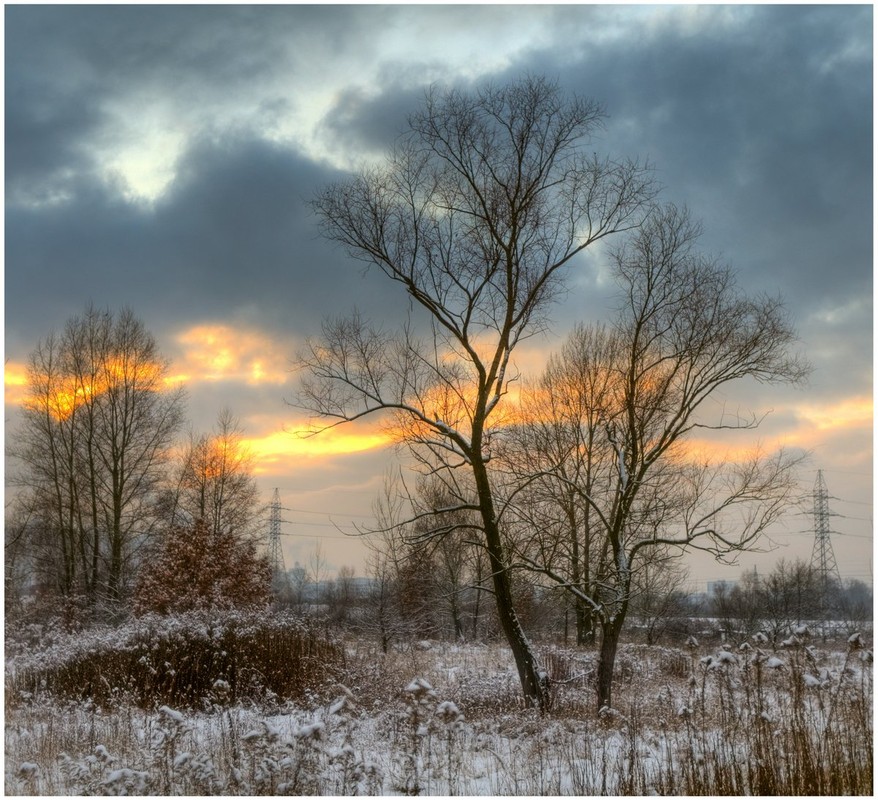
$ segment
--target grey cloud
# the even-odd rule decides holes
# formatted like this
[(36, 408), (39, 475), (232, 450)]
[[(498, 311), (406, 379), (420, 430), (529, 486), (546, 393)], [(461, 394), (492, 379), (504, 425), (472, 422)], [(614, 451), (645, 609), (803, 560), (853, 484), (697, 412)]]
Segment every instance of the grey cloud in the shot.
[[(267, 118), (294, 100), (297, 67), (348, 49), (356, 42), (362, 48), (363, 9), (348, 9), (344, 12), (313, 6), (23, 6), (6, 8), (6, 91), (7, 203), (21, 198), (34, 199), (63, 189), (69, 193), (71, 176), (88, 176), (100, 168), (99, 130), (113, 104), (134, 97), (143, 98), (131, 114), (147, 110), (148, 102), (169, 103), (177, 114), (201, 113), (203, 107), (254, 101)], [(270, 88), (278, 78), (288, 78), (288, 95), (273, 97)], [(210, 117), (196, 121), (210, 126)]]
[[(683, 198), (706, 223), (706, 241), (766, 289), (770, 281), (780, 282), (798, 302), (808, 302), (805, 292), (839, 290), (838, 275), (830, 278), (826, 266), (830, 258), (848, 263), (847, 281), (856, 280), (861, 291), (872, 270), (863, 256), (870, 253), (871, 145), (870, 81), (871, 65), (869, 58), (836, 59), (835, 67), (827, 68), (837, 54), (870, 37), (848, 9), (816, 9), (813, 15), (798, 8), (755, 9), (745, 30), (738, 37), (713, 38), (708, 30), (698, 37), (672, 36), (651, 41), (626, 56), (623, 68), (611, 52), (588, 52), (581, 61), (582, 73), (594, 82), (613, 113), (607, 138), (618, 137), (629, 149), (638, 149), (653, 158), (670, 195)], [(569, 73), (564, 77), (572, 86), (585, 81)]]
[[(828, 299), (842, 304), (847, 297), (871, 293), (872, 220), (871, 8), (748, 7), (741, 9), (699, 9), (699, 27), (694, 31), (683, 19), (688, 9), (671, 9), (664, 24), (638, 30), (635, 21), (624, 36), (594, 36), (595, 20), (611, 21), (615, 10), (567, 7), (554, 13), (566, 47), (533, 51), (494, 79), (503, 81), (529, 71), (557, 76), (563, 86), (606, 102), (610, 115), (605, 133), (594, 144), (595, 149), (650, 159), (668, 198), (687, 204), (705, 224), (704, 247), (732, 263), (748, 290), (782, 293), (802, 320)], [(353, 90), (343, 95), (323, 123), (330, 132), (353, 146), (377, 147), (390, 141), (395, 128), (419, 99), (423, 89), (402, 83), (409, 76), (386, 82), (378, 96), (367, 98)], [(588, 290), (591, 279), (580, 276), (574, 280)], [(592, 290), (583, 299), (588, 304), (595, 296)]]
[[(152, 210), (125, 203), (96, 177), (81, 148), (101, 122), (102, 98), (151, 81), (192, 99), (241, 91), (305, 58), (344, 58), (349, 49), (374, 47), (367, 33), (404, 18), (451, 37), (462, 10), (365, 7), (11, 7), (7, 10), (7, 201), (14, 200), (15, 188), (49, 184), (65, 171), (70, 202), (40, 209), (7, 204), (7, 297), (17, 298), (7, 311), (7, 330), (37, 335), (88, 301), (133, 304), (169, 324), (181, 315), (235, 315), (256, 307), (264, 324), (315, 327), (321, 315), (365, 303), (380, 313), (396, 300), (380, 279), (363, 279), (344, 253), (320, 241), (304, 200), (335, 174), (244, 129), (194, 141), (181, 159), (176, 181)], [(530, 71), (557, 76), (564, 86), (606, 101), (611, 119), (595, 150), (650, 157), (670, 199), (686, 203), (706, 224), (705, 247), (733, 262), (747, 288), (785, 294), (796, 316), (804, 321), (825, 302), (841, 306), (851, 297), (871, 294), (871, 8), (862, 7), (699, 8), (697, 31), (682, 23), (687, 9), (668, 9), (665, 23), (644, 27), (643, 16), (614, 7), (567, 7), (514, 11), (554, 23), (565, 45), (530, 49), (495, 80), (502, 80)], [(377, 55), (384, 81), (374, 97), (345, 89), (322, 124), (321, 135), (349, 149), (379, 151), (390, 144), (439, 66), (397, 63), (389, 53)], [(589, 258), (572, 277), (573, 292), (556, 316), (561, 330), (566, 319), (600, 312), (606, 290), (595, 282), (596, 259)], [(268, 116), (295, 102), (296, 75), (291, 73), (289, 96), (262, 99)], [(485, 8), (466, 19), (490, 32), (491, 19), (507, 10)]]
[(406, 128), (407, 117), (423, 101), (425, 86), (404, 87), (394, 83), (383, 83), (381, 93), (374, 97), (367, 96), (362, 89), (350, 87), (339, 94), (333, 106), (320, 122), (320, 133), (333, 143), (358, 152), (380, 153), (386, 151)]
[(7, 296), (17, 299), (7, 310), (7, 324), (31, 343), (89, 302), (116, 307), (126, 304), (161, 329), (195, 319), (234, 319), (257, 307), (259, 318), (249, 320), (264, 327), (314, 331), (323, 315), (335, 309), (346, 311), (356, 304), (378, 312), (394, 301), (383, 293), (380, 282), (363, 280), (359, 267), (319, 238), (306, 201), (335, 174), (281, 147), (261, 141), (231, 137), (198, 143), (179, 162), (178, 177), (154, 208), (125, 202), (111, 188), (94, 181), (80, 181), (75, 200), (48, 208), (11, 208), (7, 210)]

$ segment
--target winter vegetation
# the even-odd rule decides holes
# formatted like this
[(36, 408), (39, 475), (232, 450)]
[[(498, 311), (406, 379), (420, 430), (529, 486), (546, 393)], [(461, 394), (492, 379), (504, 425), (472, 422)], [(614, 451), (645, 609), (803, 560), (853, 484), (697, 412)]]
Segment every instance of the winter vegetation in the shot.
[(178, 617), (152, 617), (112, 630), (73, 635), (37, 625), (7, 638), (6, 794), (232, 794), (619, 795), (670, 794), (759, 795), (872, 794), (872, 655), (861, 634), (826, 642), (803, 631), (776, 648), (755, 638), (727, 641), (715, 634), (677, 646), (622, 644), (618, 657), (619, 703), (596, 711), (591, 701), (598, 656), (592, 648), (539, 645), (540, 658), (550, 671), (548, 711), (524, 706), (508, 651), (503, 645), (425, 641), (394, 646), (384, 653), (376, 641), (332, 638), (339, 626), (307, 627), (277, 614), (191, 614)]
[[(290, 402), (312, 415), (304, 437), (371, 415), (380, 416), (403, 455), (360, 533), (370, 552), (363, 576), (348, 564), (329, 576), (319, 546), (309, 566), (275, 571), (266, 556), (265, 513), (238, 420), (224, 410), (211, 431), (184, 430), (185, 397), (151, 335), (131, 311), (87, 310), (38, 343), (30, 359), (27, 396), (10, 442), (12, 496), (6, 514), (6, 792), (12, 794), (619, 794), (870, 794), (872, 782), (872, 600), (868, 586), (830, 580), (806, 563), (785, 561), (699, 598), (681, 592), (684, 554), (697, 549), (725, 562), (764, 544), (764, 534), (798, 498), (801, 452), (764, 452), (752, 438), (761, 414), (707, 402), (731, 383), (801, 384), (810, 368), (794, 348), (797, 333), (779, 298), (749, 295), (728, 266), (699, 250), (700, 225), (686, 209), (660, 202), (647, 164), (599, 157), (590, 148), (604, 110), (542, 78), (528, 77), (507, 86), (429, 92), (387, 161), (326, 189), (312, 201), (323, 231), (412, 304), (396, 330), (353, 315), (328, 321), (299, 353), (300, 391)], [(597, 245), (618, 290), (610, 317), (577, 325), (537, 375), (519, 375), (512, 356), (520, 343), (544, 331), (570, 264)], [(691, 440), (720, 431), (745, 437), (734, 456), (717, 457)]]

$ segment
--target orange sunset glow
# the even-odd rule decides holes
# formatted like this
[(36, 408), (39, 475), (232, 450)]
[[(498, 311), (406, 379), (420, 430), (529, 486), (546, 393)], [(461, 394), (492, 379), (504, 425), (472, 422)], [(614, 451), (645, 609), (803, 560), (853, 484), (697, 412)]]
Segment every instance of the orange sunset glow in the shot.
[[(125, 383), (142, 388), (151, 388), (159, 378), (163, 368), (162, 364), (154, 363), (112, 360), (98, 366), (96, 374), (87, 379), (80, 376), (58, 375), (52, 378), (50, 386), (44, 386), (39, 395), (31, 395), (28, 384), (28, 368), (22, 364), (13, 362), (7, 363), (4, 371), (5, 403), (9, 405), (20, 405), (36, 404), (47, 409), (57, 420), (65, 420), (78, 408), (92, 398), (101, 395), (111, 387)], [(162, 377), (161, 382), (167, 386), (174, 381)]]
[(376, 429), (360, 425), (355, 426), (348, 425), (326, 431), (310, 437), (302, 437), (289, 430), (276, 431), (265, 435), (243, 439), (241, 444), (253, 455), (256, 473), (275, 472), (278, 465), (293, 462), (298, 459), (323, 459), (330, 456), (338, 456), (362, 452), (381, 448), (391, 443), (390, 436)]
[(5, 402), (7, 406), (12, 406), (19, 405), (23, 402), (26, 395), (28, 378), (27, 371), (27, 367), (23, 364), (12, 361), (8, 361), (5, 365), (4, 372), (4, 380)]
[(821, 431), (863, 427), (870, 431), (874, 413), (873, 401), (872, 397), (860, 395), (842, 399), (836, 403), (825, 405), (816, 405), (808, 403), (799, 404), (796, 409), (798, 415), (810, 425)]
[(291, 347), (257, 331), (220, 324), (202, 324), (187, 329), (175, 338), (182, 352), (175, 364), (181, 375), (193, 380), (215, 381), (234, 380), (243, 382), (249, 385), (264, 384), (283, 384), (289, 376), (288, 364), (291, 351)]

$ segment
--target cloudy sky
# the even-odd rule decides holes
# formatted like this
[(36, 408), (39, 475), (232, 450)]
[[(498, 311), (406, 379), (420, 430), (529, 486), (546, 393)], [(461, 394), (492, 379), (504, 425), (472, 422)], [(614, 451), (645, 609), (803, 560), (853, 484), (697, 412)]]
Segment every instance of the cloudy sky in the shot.
[[(114, 309), (129, 305), (153, 332), (189, 392), (189, 419), (206, 431), (224, 405), (239, 415), (256, 458), (264, 494), (279, 486), (285, 507), (285, 558), (307, 563), (318, 536), (331, 565), (361, 564), (361, 546), (335, 529), (366, 521), (390, 456), (372, 427), (339, 431), (335, 437), (300, 442), (287, 433), (301, 422), (286, 402), (296, 389), (289, 363), (304, 337), (319, 332), (321, 318), (353, 309), (387, 320), (398, 319), (401, 299), (396, 290), (320, 239), (306, 202), (320, 187), (385, 151), (430, 83), (463, 86), (539, 73), (605, 104), (610, 116), (597, 148), (611, 155), (649, 158), (669, 200), (688, 205), (705, 224), (704, 246), (736, 267), (744, 287), (785, 297), (815, 371), (806, 390), (741, 389), (722, 399), (771, 414), (760, 435), (764, 444), (809, 448), (813, 456), (801, 479), (807, 492), (822, 467), (832, 499), (835, 553), (843, 576), (872, 581), (872, 6), (128, 6), (26, 6), (5, 7), (6, 143), (5, 322), (7, 426), (14, 426), (25, 361), (38, 340), (92, 303)], [(594, 257), (576, 265), (570, 276), (571, 293), (555, 314), (552, 334), (519, 356), (524, 367), (539, 363), (578, 319), (600, 319), (611, 303)], [(741, 560), (767, 568), (777, 557), (810, 557), (812, 519), (792, 513), (777, 532), (778, 551)], [(711, 563), (695, 565), (691, 583), (738, 575)]]

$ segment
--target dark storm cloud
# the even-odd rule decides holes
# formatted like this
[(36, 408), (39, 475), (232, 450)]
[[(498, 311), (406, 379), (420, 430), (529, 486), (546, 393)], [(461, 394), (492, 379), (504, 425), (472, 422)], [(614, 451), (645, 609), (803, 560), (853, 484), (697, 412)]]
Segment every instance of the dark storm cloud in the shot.
[(706, 224), (705, 242), (728, 257), (759, 289), (779, 288), (798, 304), (807, 305), (819, 298), (869, 289), (871, 274), (871, 8), (758, 8), (751, 9), (745, 22), (731, 35), (721, 24), (704, 26), (696, 36), (670, 29), (638, 43), (620, 59), (617, 48), (584, 48), (579, 63), (563, 72), (564, 83), (605, 99), (611, 113), (606, 142), (651, 157), (670, 197), (686, 202)]
[[(39, 199), (50, 190), (70, 192), (69, 174), (89, 173), (98, 168), (101, 152), (98, 130), (113, 102), (138, 92), (155, 101), (172, 99), (187, 109), (245, 99), (285, 69), (291, 73), (284, 94), (267, 101), (268, 105), (289, 103), (295, 96), (295, 66), (321, 47), (328, 48), (322, 57), (356, 44), (362, 49), (362, 9), (353, 8), (341, 13), (315, 6), (273, 7), (222, 6), (22, 6), (6, 7), (6, 169), (7, 203), (23, 194)], [(150, 111), (146, 104), (131, 113)]]
[[(362, 9), (348, 9), (342, 14), (320, 7), (11, 7), (7, 11), (6, 86), (6, 245), (7, 349), (27, 347), (89, 302), (114, 307), (127, 304), (149, 321), (164, 326), (200, 318), (226, 318), (258, 308), (258, 324), (301, 326), (313, 331), (324, 313), (347, 310), (355, 303), (380, 307), (384, 300), (373, 282), (364, 287), (359, 270), (340, 251), (317, 239), (315, 223), (305, 201), (336, 174), (301, 157), (294, 149), (267, 143), (258, 129), (214, 130), (210, 119), (177, 162), (175, 180), (153, 206), (125, 201), (121, 186), (103, 175), (101, 130), (112, 102), (142, 88), (191, 106), (237, 97), (275, 75), (293, 41), (293, 61), (317, 47), (347, 49), (353, 39), (362, 42)], [(297, 101), (294, 73), (283, 94), (263, 99), (260, 108), (267, 113)], [(387, 12), (376, 10), (372, 22)]]
[(177, 178), (154, 207), (127, 203), (99, 183), (77, 187), (77, 201), (48, 208), (12, 208), (7, 211), (7, 262), (16, 266), (7, 272), (7, 297), (17, 298), (11, 316), (32, 340), (43, 334), (52, 319), (59, 322), (88, 301), (112, 307), (127, 304), (153, 324), (168, 325), (194, 319), (229, 320), (239, 309), (258, 308), (258, 319), (242, 320), (268, 327), (316, 328), (322, 315), (336, 308), (343, 313), (356, 303), (375, 308), (384, 301), (374, 282), (367, 282), (343, 254), (317, 238), (315, 222), (306, 200), (335, 175), (286, 149), (264, 142), (231, 138), (197, 144), (179, 163)]
[[(703, 10), (705, 18), (694, 31), (675, 18), (642, 34), (635, 43), (590, 37), (594, 10), (564, 7), (565, 47), (534, 51), (495, 80), (513, 79), (526, 71), (557, 76), (563, 86), (605, 102), (611, 117), (594, 148), (620, 155), (642, 156), (652, 161), (667, 198), (686, 203), (706, 224), (705, 244), (730, 259), (759, 290), (781, 289), (798, 305), (807, 306), (854, 291), (868, 292), (871, 280), (872, 154), (871, 8), (779, 7), (741, 8), (739, 20), (726, 20), (727, 9)], [(354, 91), (342, 95), (324, 123), (342, 139), (374, 147), (391, 139), (392, 132), (423, 92), (388, 83), (380, 95), (369, 99)]]
[(389, 81), (381, 85), (382, 89), (376, 97), (368, 96), (361, 88), (351, 87), (339, 94), (332, 108), (321, 121), (320, 133), (331, 140), (335, 145), (362, 152), (382, 153), (388, 149), (407, 128), (407, 117), (423, 102), (426, 86), (405, 87)]
[[(100, 150), (92, 151), (110, 101), (136, 87), (155, 87), (182, 104), (221, 103), (226, 96), (238, 100), (289, 68), (322, 58), (329, 67), (350, 53), (378, 48), (373, 33), (413, 19), (425, 33), (446, 31), (451, 48), (461, 8), (208, 7), (11, 7), (7, 8), (7, 299), (7, 334), (31, 340), (90, 300), (109, 305), (124, 303), (167, 324), (178, 318), (233, 316), (258, 307), (261, 323), (314, 330), (319, 316), (365, 301), (380, 310), (396, 300), (379, 279), (364, 280), (342, 252), (317, 239), (315, 221), (303, 201), (336, 175), (290, 148), (265, 142), (256, 126), (217, 131), (209, 118), (178, 161), (175, 180), (152, 208), (126, 202), (98, 171)], [(563, 86), (604, 101), (611, 116), (595, 150), (650, 158), (670, 200), (686, 203), (705, 224), (704, 245), (733, 263), (747, 288), (784, 294), (801, 323), (821, 309), (846, 306), (851, 298), (871, 294), (871, 9), (867, 7), (703, 7), (691, 21), (692, 8), (665, 8), (650, 25), (623, 8), (566, 6), (525, 9), (480, 8), (464, 17), (490, 34), (492, 20), (503, 14), (525, 14), (555, 24), (554, 41), (520, 52), (494, 80), (502, 81), (530, 71), (558, 77)], [(391, 144), (440, 68), (427, 62), (403, 64), (395, 53), (375, 53), (380, 84), (367, 93), (352, 74), (318, 129), (319, 138), (348, 152), (380, 151)], [(597, 313), (605, 298), (593, 272), (581, 271), (573, 280), (574, 290), (559, 319)], [(285, 91), (261, 96), (260, 110), (284, 109), (297, 103), (297, 73), (291, 70)], [(38, 207), (16, 202), (24, 196), (41, 199), (55, 189), (68, 200)]]
[[(554, 12), (566, 46), (533, 51), (493, 79), (503, 81), (531, 71), (557, 77), (564, 87), (605, 102), (610, 116), (594, 148), (620, 156), (649, 158), (668, 199), (687, 204), (705, 224), (704, 247), (733, 264), (748, 290), (783, 294), (800, 321), (824, 305), (843, 305), (849, 298), (871, 294), (872, 214), (871, 9), (867, 7), (782, 7), (700, 8), (698, 23), (684, 21), (685, 9), (673, 9), (666, 20), (640, 32), (635, 41), (592, 35), (596, 10), (568, 6)], [(338, 139), (374, 148), (387, 141), (423, 92), (397, 82), (388, 81), (379, 95), (367, 98), (355, 90), (341, 95), (324, 123)], [(594, 286), (594, 278), (578, 276), (580, 287)]]

